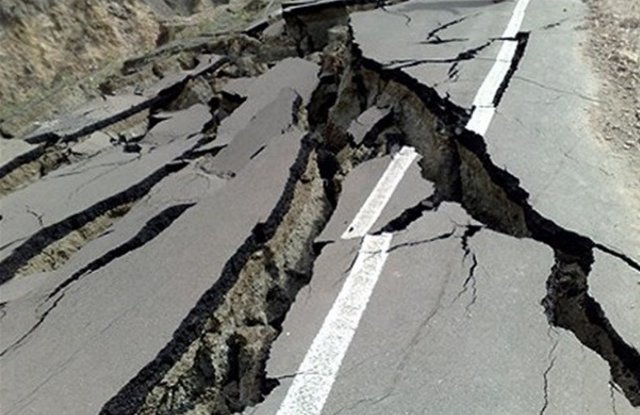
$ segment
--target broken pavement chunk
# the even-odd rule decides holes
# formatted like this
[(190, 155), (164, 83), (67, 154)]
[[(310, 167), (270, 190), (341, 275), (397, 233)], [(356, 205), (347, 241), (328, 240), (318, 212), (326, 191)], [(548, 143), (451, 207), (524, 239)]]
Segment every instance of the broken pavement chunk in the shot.
[[(340, 197), (336, 209), (333, 214), (332, 219), (319, 236), (318, 241), (335, 241), (348, 232), (353, 220), (363, 207), (387, 170), (392, 160), (391, 155), (366, 161), (360, 164), (348, 173), (341, 185)], [(416, 158), (411, 163), (408, 169), (393, 192), (393, 196), (382, 208), (380, 214), (371, 226), (370, 233), (378, 233), (384, 226), (420, 201), (433, 195), (434, 185), (422, 178), (420, 168), (418, 164), (420, 158)]]
[[(292, 185), (289, 173), (301, 174), (300, 165), (306, 162), (310, 148), (300, 143), (304, 133), (293, 131), (278, 138), (265, 151), (265, 156), (255, 160), (234, 179), (217, 192), (185, 212), (170, 227), (149, 243), (96, 271), (69, 290), (29, 339), (0, 360), (3, 373), (12, 373), (12, 382), (0, 391), (3, 408), (18, 413), (25, 410), (21, 402), (30, 395), (29, 410), (38, 413), (82, 413), (89, 405), (98, 409), (132, 379), (133, 388), (152, 386), (153, 379), (160, 380), (171, 363), (185, 352), (190, 340), (198, 335), (199, 327), (226, 289), (232, 285), (235, 277), (225, 267), (228, 261), (246, 261), (247, 247), (243, 245), (258, 222), (265, 221), (264, 231), (269, 232), (280, 219)], [(115, 399), (112, 403), (117, 409), (110, 413), (125, 413), (124, 408), (134, 404), (132, 396), (123, 392), (124, 400)], [(60, 399), (61, 387), (79, 398)], [(172, 340), (174, 331), (191, 311), (191, 315)], [(135, 383), (138, 375), (143, 378), (149, 374), (154, 378)], [(148, 364), (155, 369), (140, 372)], [(156, 359), (157, 354), (166, 347), (165, 353)], [(40, 383), (42, 378), (49, 378), (50, 382)], [(21, 325), (19, 318), (13, 324)]]
[(232, 142), (241, 131), (246, 128), (248, 120), (252, 120), (259, 112), (277, 99), (283, 89), (287, 88), (292, 89), (303, 99), (300, 107), (306, 107), (318, 83), (317, 75), (319, 68), (316, 64), (299, 58), (289, 58), (281, 61), (267, 72), (254, 80), (248, 87), (246, 93), (248, 98), (226, 118), (221, 123), (214, 141), (200, 148), (200, 150), (207, 150), (217, 147), (225, 146)]
[[(410, 211), (416, 209), (416, 206), (421, 206), (418, 210), (420, 215), (424, 212), (437, 208), (439, 202), (436, 198), (434, 185), (422, 177), (422, 173), (419, 165), (420, 159), (419, 156), (411, 165), (408, 169), (397, 187), (394, 191), (393, 196), (389, 201), (374, 224), (371, 229), (371, 233), (388, 232), (389, 230), (385, 228), (389, 225), (396, 226), (398, 221), (403, 222), (402, 226), (409, 226), (411, 222), (418, 218), (406, 217), (401, 217)], [(405, 222), (408, 218), (409, 222)]]
[[(93, 272), (126, 255), (152, 241), (177, 219), (181, 214), (204, 198), (218, 191), (224, 185), (224, 180), (200, 172), (198, 167), (191, 165), (178, 172), (172, 174), (159, 183), (123, 217), (115, 223), (98, 238), (90, 241), (75, 254), (60, 268), (50, 272), (30, 275), (26, 278), (13, 279), (2, 286), (2, 295), (0, 302), (9, 301), (4, 310), (8, 316), (5, 326), (0, 319), (0, 330), (3, 334), (0, 339), (0, 350), (4, 355), (9, 350), (14, 349), (27, 340), (31, 332), (46, 319), (49, 313), (57, 304), (65, 292), (85, 278), (91, 278)], [(29, 315), (33, 317), (33, 322), (24, 317), (22, 326), (9, 324), (15, 318), (14, 313), (24, 313), (25, 307), (29, 310)], [(35, 313), (30, 308), (31, 298), (36, 298), (39, 304)]]
[[(497, 57), (501, 42), (497, 41), (508, 21), (509, 15), (487, 12), (487, 5), (480, 2), (462, 6), (457, 4), (447, 5), (426, 0), (411, 0), (380, 9), (351, 13), (350, 18), (350, 25), (353, 31), (354, 43), (362, 52), (363, 56), (376, 62), (385, 67), (396, 66), (419, 82), (432, 88), (442, 97), (461, 107), (471, 108), (477, 90)], [(455, 38), (461, 41), (441, 44), (425, 44), (428, 33), (448, 22), (462, 17), (467, 17), (456, 25), (449, 26), (446, 30), (447, 38)], [(393, 27), (395, 30), (380, 30), (385, 27)]]
[(28, 143), (23, 140), (17, 139), (8, 139), (0, 138), (0, 166), (0, 170), (4, 170), (4, 166), (14, 160), (28, 153), (33, 150), (36, 146)]
[(351, 124), (348, 130), (348, 132), (352, 137), (355, 144), (359, 145), (367, 138), (376, 137), (386, 125), (391, 114), (391, 110), (387, 108), (382, 109), (375, 106), (371, 106), (356, 119)]
[(636, 348), (640, 348), (640, 299), (640, 270), (635, 270), (619, 259), (599, 251), (594, 250), (595, 258), (589, 278), (589, 292), (601, 305), (608, 319), (625, 341)]
[[(233, 139), (215, 158), (215, 166), (216, 170), (235, 174), (254, 158), (258, 156), (271, 141), (289, 130), (298, 124), (303, 99), (292, 88), (283, 88), (275, 100), (267, 105), (258, 112), (247, 122), (245, 127), (237, 133)], [(215, 145), (218, 140), (214, 140), (210, 145)]]
[(317, 239), (321, 241), (331, 241), (338, 240), (345, 231), (380, 179), (392, 159), (389, 156), (379, 158), (367, 161), (359, 165), (350, 172), (342, 183), (340, 195), (337, 206), (328, 225), (324, 229)]
[(173, 140), (185, 138), (201, 132), (206, 124), (212, 117), (208, 106), (201, 104), (196, 104), (188, 108), (172, 113), (163, 113), (163, 120), (151, 128), (140, 142), (152, 144), (158, 146), (169, 144)]
[(30, 143), (54, 142), (60, 140), (64, 141), (73, 140), (115, 123), (160, 103), (165, 100), (173, 94), (180, 92), (181, 87), (188, 81), (206, 72), (214, 70), (226, 63), (228, 58), (215, 55), (204, 55), (195, 69), (167, 76), (145, 91), (142, 95), (134, 94), (126, 94), (113, 96), (107, 95), (79, 108), (70, 114), (55, 120), (46, 123), (26, 137), (25, 140)]
[(90, 157), (95, 155), (104, 150), (113, 146), (113, 138), (109, 135), (101, 131), (96, 131), (85, 139), (75, 144), (70, 147), (71, 152), (74, 154)]
[(148, 99), (134, 95), (120, 95), (116, 96), (105, 96), (81, 107), (71, 113), (60, 118), (44, 124), (25, 138), (27, 142), (35, 144), (45, 142), (54, 142), (60, 140), (72, 140), (124, 119), (151, 106), (153, 102)]
[(222, 94), (230, 95), (236, 97), (240, 99), (245, 99), (250, 95), (251, 86), (256, 80), (256, 78), (243, 77), (241, 78), (235, 78), (229, 79), (222, 89)]
[(259, 111), (277, 98), (283, 88), (290, 88), (296, 91), (303, 99), (303, 106), (307, 104), (318, 82), (317, 78), (318, 66), (306, 60), (297, 58), (289, 58), (281, 61), (267, 72), (256, 79), (247, 90), (247, 100), (220, 124), (216, 145), (228, 144), (233, 138), (237, 132), (245, 127), (246, 121), (252, 119)]
[(198, 62), (195, 68), (177, 73), (169, 74), (162, 78), (153, 85), (143, 91), (142, 95), (146, 97), (154, 97), (169, 93), (171, 89), (184, 85), (188, 81), (209, 72), (214, 71), (228, 62), (228, 58), (218, 55), (202, 55), (197, 58)]

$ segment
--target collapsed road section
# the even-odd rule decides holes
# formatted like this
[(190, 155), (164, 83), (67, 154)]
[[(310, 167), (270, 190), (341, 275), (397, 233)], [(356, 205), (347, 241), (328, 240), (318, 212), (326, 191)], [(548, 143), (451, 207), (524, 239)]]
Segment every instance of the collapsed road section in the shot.
[[(12, 381), (2, 383), (1, 399), (5, 413), (199, 414), (204, 413), (465, 413), (587, 413), (630, 413), (640, 405), (639, 326), (631, 310), (637, 306), (640, 269), (634, 244), (619, 229), (603, 232), (584, 221), (565, 222), (566, 215), (552, 216), (547, 194), (531, 189), (491, 153), (502, 139), (488, 124), (481, 134), (469, 124), (482, 111), (475, 96), (506, 44), (514, 51), (488, 104), (493, 112), (503, 109), (519, 71), (528, 70), (529, 50), (537, 35), (523, 30), (505, 37), (502, 29), (525, 2), (491, 6), (502, 12), (490, 16), (477, 9), (461, 19), (425, 0), (389, 6), (323, 1), (285, 5), (282, 14), (241, 34), (222, 35), (199, 50), (192, 70), (160, 80), (176, 85), (167, 96), (165, 86), (138, 90), (134, 95), (153, 102), (133, 112), (78, 111), (73, 127), (33, 135), (3, 167), (2, 235), (0, 368)], [(287, 400), (288, 390), (304, 390), (323, 374), (305, 372), (305, 357), (323, 338), (323, 322), (345, 286), (382, 253), (385, 257), (349, 335), (321, 406), (306, 406)], [(383, 247), (366, 251), (367, 241), (383, 238)], [(360, 222), (351, 220), (369, 209), (376, 215)], [(386, 34), (378, 28), (392, 22), (398, 30)], [(123, 96), (130, 93), (124, 76)]]

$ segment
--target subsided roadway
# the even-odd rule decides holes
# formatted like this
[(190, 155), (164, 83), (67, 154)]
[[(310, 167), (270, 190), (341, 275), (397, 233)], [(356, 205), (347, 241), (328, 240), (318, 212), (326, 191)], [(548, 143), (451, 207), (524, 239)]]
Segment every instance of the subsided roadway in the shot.
[[(640, 403), (639, 321), (634, 317), (640, 301), (637, 233), (628, 232), (640, 222), (615, 179), (624, 173), (590, 141), (582, 112), (589, 101), (581, 91), (590, 74), (575, 51), (581, 35), (572, 28), (584, 12), (580, 2), (432, 2), (421, 0), (373, 9), (354, 4), (349, 21), (341, 2), (304, 3), (286, 11), (258, 34), (265, 49), (295, 39), (298, 54), (312, 57), (283, 59), (258, 78), (215, 91), (208, 116), (188, 131), (177, 125), (152, 139), (155, 120), (142, 138), (127, 147), (144, 164), (145, 136), (161, 154), (174, 146), (180, 148), (158, 166), (178, 166), (140, 195), (107, 228), (79, 243), (71, 256), (53, 270), (10, 278), (2, 287), (2, 357), (1, 402), (5, 413), (195, 414), (200, 413), (295, 414), (445, 413), (632, 414)], [(89, 159), (58, 168), (44, 178), (74, 181), (55, 200), (97, 179), (83, 174), (83, 164), (127, 156), (120, 144), (111, 143)], [(37, 181), (8, 195), (42, 200)], [(46, 237), (57, 243), (74, 230), (60, 225)], [(134, 185), (118, 175), (109, 180), (113, 190)], [(223, 66), (208, 74), (210, 81), (225, 77)], [(552, 69), (561, 55), (569, 72)], [(43, 211), (60, 212), (60, 207), (41, 203)], [(95, 208), (95, 202), (77, 206), (82, 213)], [(21, 241), (4, 248), (15, 254)], [(109, 200), (109, 194), (98, 194), (95, 201)]]

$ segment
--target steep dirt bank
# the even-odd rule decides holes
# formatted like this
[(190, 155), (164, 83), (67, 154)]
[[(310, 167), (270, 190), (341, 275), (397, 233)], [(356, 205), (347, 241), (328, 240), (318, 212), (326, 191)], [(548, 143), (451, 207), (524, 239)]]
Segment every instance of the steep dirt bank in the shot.
[(74, 1), (52, 2), (18, 2), (0, 10), (0, 21), (4, 32), (0, 40), (0, 99), (3, 103), (3, 116), (8, 110), (6, 106), (23, 101), (54, 84), (81, 77), (85, 73), (95, 70), (101, 64), (145, 49), (153, 45), (159, 30), (157, 18), (148, 6), (138, 1), (127, 0), (123, 2), (82, 2)]
[(4, 137), (21, 136), (33, 128), (32, 123), (72, 109), (81, 103), (100, 94), (99, 84), (108, 76), (117, 73), (121, 61), (176, 39), (191, 37), (201, 33), (228, 30), (245, 23), (263, 9), (262, 1), (164, 0), (85, 1), (69, 0), (55, 2), (42, 0), (9, 0), (0, 5), (0, 115), (0, 132)]
[(589, 10), (589, 15), (586, 23), (589, 41), (585, 48), (585, 52), (597, 74), (599, 85), (599, 104), (591, 113), (592, 123), (600, 138), (607, 143), (612, 151), (628, 161), (629, 168), (634, 172), (636, 185), (640, 184), (640, 3), (631, 1), (617, 0), (586, 0)]
[(588, 54), (597, 70), (602, 82), (600, 97), (606, 104), (601, 107), (602, 113), (596, 116), (603, 138), (637, 154), (640, 149), (640, 3), (617, 0), (605, 0), (601, 1), (587, 1), (590, 12), (588, 23), (590, 39)]

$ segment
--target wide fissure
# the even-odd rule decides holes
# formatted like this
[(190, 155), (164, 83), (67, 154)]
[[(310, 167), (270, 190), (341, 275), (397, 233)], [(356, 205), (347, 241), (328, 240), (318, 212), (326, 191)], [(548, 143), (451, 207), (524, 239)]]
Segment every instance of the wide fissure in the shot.
[[(336, 49), (343, 65), (325, 75), (308, 108), (311, 131), (308, 139), (312, 141), (315, 160), (325, 160), (323, 169), (318, 166), (318, 174), (322, 179), (324, 206), (316, 227), (305, 235), (310, 245), (329, 219), (340, 195), (340, 182), (351, 168), (373, 156), (387, 153), (392, 147), (385, 140), (389, 135), (382, 132), (359, 147), (354, 146), (347, 131), (349, 124), (370, 106), (390, 109), (394, 143), (414, 146), (424, 159), (421, 164), (423, 177), (435, 184), (437, 199), (423, 201), (407, 210), (384, 227), (384, 231), (400, 231), (444, 200), (458, 203), (483, 226), (511, 236), (532, 238), (553, 248), (557, 256), (571, 256), (573, 264), (586, 276), (591, 268), (595, 243), (589, 238), (564, 229), (538, 213), (528, 204), (528, 193), (521, 187), (517, 178), (493, 164), (483, 138), (464, 129), (471, 112), (442, 98), (432, 89), (419, 83), (399, 69), (390, 69), (363, 56), (357, 45), (335, 34), (345, 30), (340, 24), (319, 29), (334, 33), (325, 36), (304, 32), (310, 28), (291, 18), (296, 26), (299, 54), (304, 55), (322, 50), (325, 61), (336, 62)], [(124, 402), (138, 402), (123, 413), (181, 413), (198, 408), (217, 413), (239, 412), (260, 402), (279, 381), (269, 378), (265, 370), (270, 345), (279, 333), (282, 322), (297, 293), (312, 276), (313, 262), (321, 251), (310, 249), (304, 254), (306, 266), (300, 273), (272, 265), (273, 258), (278, 256), (277, 250), (267, 250), (254, 242), (246, 250), (254, 252), (228, 278), (234, 280), (216, 306), (211, 303), (206, 309), (197, 307), (192, 313), (214, 314), (223, 308), (235, 286), (254, 262), (254, 256), (271, 259), (262, 261), (254, 275), (263, 274), (265, 280), (277, 280), (274, 275), (287, 275), (290, 281), (296, 281), (294, 289), (271, 288), (261, 300), (263, 310), (279, 310), (276, 318), (264, 320), (254, 319), (232, 329), (233, 335), (224, 336), (226, 323), (214, 318), (214, 329), (204, 330), (192, 325), (187, 326), (198, 334), (188, 342), (181, 342), (183, 353), (174, 348), (164, 350), (174, 358), (168, 360), (163, 353), (104, 408), (103, 413), (120, 413)], [(596, 301), (588, 296), (586, 284), (578, 290), (596, 312), (588, 311), (566, 300), (563, 293), (551, 288), (560, 265), (556, 264), (547, 284), (550, 294), (543, 300), (550, 324), (571, 331), (579, 340), (609, 363), (613, 380), (633, 405), (639, 405), (638, 352), (623, 341), (608, 321)], [(460, 243), (471, 264), (461, 293), (471, 292), (468, 308), (474, 305), (474, 280), (477, 261), (467, 242), (482, 227), (470, 225)], [(196, 363), (205, 348), (209, 357), (219, 355), (219, 348), (229, 351), (223, 359), (203, 366)], [(529, 38), (525, 34), (518, 38), (519, 50), (508, 76), (514, 75)], [(170, 365), (163, 377), (158, 375), (159, 362), (183, 362)], [(574, 317), (563, 320), (551, 317), (550, 309)], [(201, 368), (216, 367), (215, 375), (205, 376)], [(507, 79), (495, 99), (497, 103), (509, 84)], [(452, 234), (446, 233), (434, 239), (448, 238)], [(593, 342), (594, 335), (605, 340)], [(283, 224), (273, 224), (279, 230)]]

